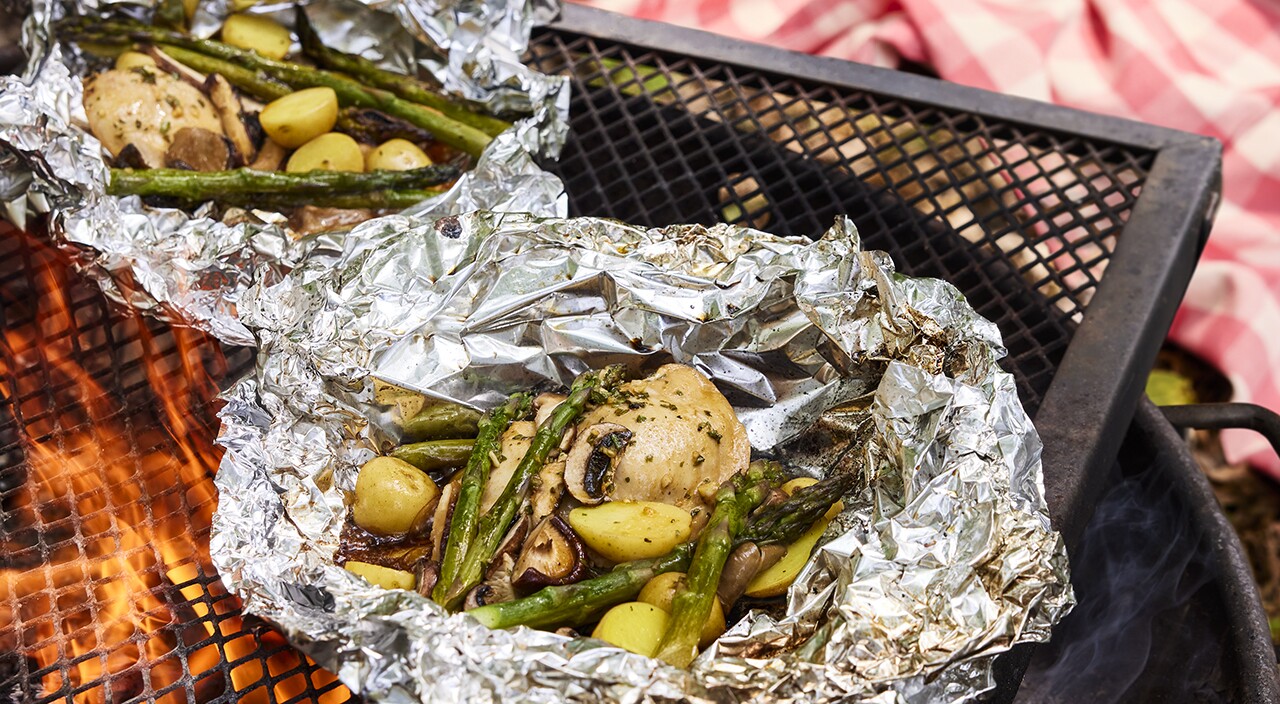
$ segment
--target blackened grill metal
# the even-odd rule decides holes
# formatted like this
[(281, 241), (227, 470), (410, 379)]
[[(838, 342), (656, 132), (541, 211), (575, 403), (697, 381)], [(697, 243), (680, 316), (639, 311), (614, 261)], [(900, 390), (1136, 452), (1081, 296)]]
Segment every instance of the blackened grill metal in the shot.
[[(852, 215), (870, 247), (889, 251), (902, 271), (950, 280), (1001, 329), (1011, 353), (1007, 365), (1045, 441), (1046, 485), (1054, 519), (1073, 542), (1101, 488), (1089, 480), (1110, 464), (1140, 392), (1141, 382), (1186, 285), (1212, 211), (1217, 188), (1218, 148), (1208, 140), (1158, 128), (1061, 109), (911, 76), (794, 54), (570, 6), (559, 26), (537, 33), (528, 59), (536, 68), (573, 77), (572, 132), (562, 160), (549, 166), (566, 180), (573, 214), (610, 216), (641, 224), (730, 221), (782, 233), (817, 235), (841, 212)], [(187, 674), (161, 690), (149, 686), (148, 669), (174, 663), (142, 662), (122, 681), (83, 683), (73, 691), (40, 692), (38, 685), (45, 672), (27, 657), (14, 634), (0, 634), (0, 693), (25, 701), (238, 701), (229, 673), (237, 667), (259, 667), (271, 676), (254, 686), (276, 703), (275, 682), (303, 682), (302, 693), (286, 702), (343, 701), (334, 685), (315, 686), (316, 667), (306, 664), (278, 673), (269, 661), (289, 648), (269, 626), (247, 619), (244, 634), (190, 638), (206, 632), (194, 610), (173, 610), (184, 615), (162, 630), (175, 644), (168, 658), (180, 664), (199, 648), (250, 636), (258, 646), (252, 654), (195, 678)], [(74, 326), (57, 334), (74, 337), (84, 365), (102, 375), (106, 392), (118, 395), (136, 425), (158, 422), (139, 359), (176, 355), (163, 326), (153, 325), (150, 346), (139, 355), (137, 334), (88, 284), (64, 274), (76, 313)], [(0, 287), (5, 327), (20, 324), (32, 277), (50, 256), (8, 236), (0, 247)], [(0, 412), (0, 501), (22, 482), (24, 457), (18, 430), (27, 413), (57, 413), (48, 400), (6, 397)], [(195, 582), (155, 587), (180, 603), (180, 589), (199, 583), (208, 620), (238, 615), (238, 603), (204, 570)], [(229, 380), (249, 365), (248, 352), (232, 350), (217, 375)], [(1006, 682), (1016, 683), (1026, 660), (1016, 655), (1001, 663)], [(0, 525), (0, 541), (13, 546), (31, 526)], [(31, 552), (6, 556), (8, 566), (42, 558)], [(92, 658), (128, 644), (108, 644)], [(55, 605), (48, 618), (65, 619)], [(209, 408), (201, 422), (216, 423)]]

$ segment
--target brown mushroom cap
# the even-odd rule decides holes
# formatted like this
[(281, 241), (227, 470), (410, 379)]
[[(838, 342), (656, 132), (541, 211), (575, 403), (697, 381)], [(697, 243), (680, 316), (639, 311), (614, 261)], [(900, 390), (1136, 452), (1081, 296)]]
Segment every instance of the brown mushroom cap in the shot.
[(587, 574), (588, 561), (584, 544), (568, 524), (558, 516), (553, 515), (545, 519), (533, 530), (512, 570), (514, 587), (527, 591), (547, 586), (557, 586), (577, 582)]
[(592, 505), (600, 503), (612, 494), (614, 470), (624, 454), (633, 434), (628, 428), (613, 422), (600, 422), (589, 426), (582, 430), (567, 454), (565, 462), (565, 485), (573, 497), (585, 504)]
[(183, 127), (176, 132), (165, 154), (165, 165), (170, 168), (184, 169), (204, 172), (226, 170), (231, 164), (231, 152), (224, 136), (207, 129), (196, 127)]

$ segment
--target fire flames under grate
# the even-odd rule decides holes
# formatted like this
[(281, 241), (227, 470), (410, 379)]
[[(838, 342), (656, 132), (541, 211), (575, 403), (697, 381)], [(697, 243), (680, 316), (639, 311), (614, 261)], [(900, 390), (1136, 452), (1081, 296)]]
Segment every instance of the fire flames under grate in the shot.
[[(852, 214), (870, 247), (888, 250), (903, 271), (950, 280), (1003, 331), (1023, 399), (1034, 414), (1090, 301), (1151, 166), (1154, 153), (863, 92), (843, 90), (715, 63), (642, 51), (556, 29), (538, 33), (529, 61), (539, 69), (573, 76), (572, 138), (555, 171), (565, 177), (574, 213), (617, 217), (641, 224), (730, 221), (782, 233), (819, 234), (841, 212)], [(243, 614), (209, 565), (209, 520), (217, 499), (211, 481), (221, 453), (215, 448), (215, 392), (251, 365), (249, 350), (220, 350), (208, 336), (144, 320), (111, 307), (93, 285), (72, 273), (68, 259), (33, 237), (7, 232), (0, 241), (0, 324), (4, 332), (0, 418), (0, 698), (17, 701), (200, 702), (343, 702), (353, 697), (335, 678), (290, 647), (273, 627)]]

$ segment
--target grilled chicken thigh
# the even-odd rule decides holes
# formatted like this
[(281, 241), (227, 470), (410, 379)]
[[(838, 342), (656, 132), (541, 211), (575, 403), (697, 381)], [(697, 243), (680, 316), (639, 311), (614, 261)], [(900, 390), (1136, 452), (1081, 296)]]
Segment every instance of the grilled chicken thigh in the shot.
[(165, 167), (165, 156), (175, 135), (184, 128), (199, 128), (223, 135), (221, 119), (211, 103), (199, 90), (161, 71), (139, 68), (127, 70), (111, 69), (85, 79), (84, 106), (93, 133), (114, 158), (131, 143), (149, 168)]
[[(751, 448), (745, 430), (726, 398), (701, 372), (685, 365), (667, 364), (648, 377), (621, 385), (624, 401), (604, 404), (587, 412), (578, 424), (578, 443), (605, 442), (613, 447), (612, 475), (604, 482), (600, 498), (618, 501), (656, 501), (690, 509), (705, 505), (702, 489), (713, 489), (749, 465)], [(576, 466), (573, 448), (567, 457), (566, 477), (571, 493), (581, 486), (584, 467)], [(590, 485), (591, 467), (584, 468)]]

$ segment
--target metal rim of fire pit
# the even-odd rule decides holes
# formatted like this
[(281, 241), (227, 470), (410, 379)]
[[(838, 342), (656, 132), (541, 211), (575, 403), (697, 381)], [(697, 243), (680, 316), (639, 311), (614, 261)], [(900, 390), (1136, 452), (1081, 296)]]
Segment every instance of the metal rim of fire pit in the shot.
[[(1209, 481), (1192, 456), (1178, 429), (1185, 427), (1206, 428), (1248, 427), (1257, 430), (1264, 427), (1276, 451), (1280, 453), (1280, 423), (1275, 414), (1256, 407), (1261, 413), (1252, 413), (1242, 404), (1201, 404), (1180, 409), (1176, 406), (1159, 408), (1144, 398), (1137, 409), (1132, 430), (1148, 443), (1153, 451), (1151, 461), (1161, 467), (1171, 486), (1190, 508), (1196, 524), (1205, 531), (1211, 561), (1219, 575), (1214, 581), (1224, 606), (1227, 638), (1233, 655), (1239, 702), (1280, 703), (1280, 680), (1277, 675), (1276, 655), (1267, 618), (1247, 556), (1238, 535), (1219, 505)], [(1221, 424), (1206, 422), (1216, 414)]]
[[(557, 25), (537, 32), (528, 58), (535, 67), (574, 76), (573, 134), (561, 162), (547, 165), (566, 180), (573, 213), (612, 216), (657, 226), (680, 220), (745, 222), (787, 234), (816, 234), (838, 211), (851, 210), (868, 246), (888, 250), (906, 273), (947, 277), (1000, 326), (1010, 348), (1009, 366), (1043, 439), (1047, 497), (1055, 523), (1072, 546), (1083, 530), (1140, 396), (1144, 379), (1188, 281), (1215, 207), (1219, 185), (1220, 147), (1206, 138), (831, 59), (812, 57), (570, 5)], [(994, 699), (1012, 699), (1029, 653), (1024, 647), (997, 661), (1001, 687)], [(272, 683), (315, 671), (306, 667), (272, 674)], [(205, 603), (217, 603), (205, 583), (183, 585), (205, 589)], [(332, 690), (308, 689), (307, 699)], [(238, 695), (227, 689), (216, 701)]]

